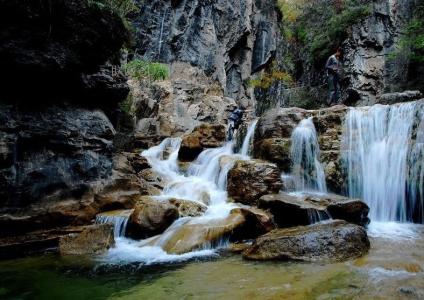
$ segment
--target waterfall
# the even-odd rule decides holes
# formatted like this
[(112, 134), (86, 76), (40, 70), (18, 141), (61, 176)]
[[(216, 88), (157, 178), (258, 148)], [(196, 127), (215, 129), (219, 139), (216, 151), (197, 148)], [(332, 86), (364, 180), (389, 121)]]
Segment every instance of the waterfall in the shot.
[(248, 156), (250, 151), (253, 140), (256, 127), (258, 120), (255, 120), (249, 127), (243, 142), (240, 152), (241, 155)]
[(103, 224), (110, 223), (114, 225), (114, 234), (115, 238), (118, 237), (124, 237), (125, 235), (126, 229), (130, 214), (131, 214), (132, 210), (123, 210), (121, 211), (116, 211), (105, 213), (101, 213), (96, 216), (95, 223), (98, 224)]
[(292, 167), (292, 174), (294, 177), (296, 191), (303, 191), (308, 190), (322, 192), (327, 192), (324, 170), (319, 160), (320, 151), (315, 127), (312, 121), (312, 117), (309, 118), (302, 120), (294, 130), (291, 137), (292, 143), (291, 149)]
[[(200, 203), (209, 206), (204, 215), (197, 217), (186, 217), (178, 219), (161, 235), (140, 241), (136, 241), (120, 238), (116, 239), (116, 247), (110, 250), (104, 259), (109, 262), (136, 261), (147, 263), (186, 259), (196, 256), (213, 255), (213, 249), (227, 245), (227, 239), (207, 243), (197, 250), (180, 255), (166, 253), (163, 248), (174, 236), (182, 226), (190, 226), (200, 224), (207, 224), (227, 218), (233, 208), (239, 207), (235, 204), (227, 202), (227, 174), (237, 160), (245, 160), (250, 158), (240, 154), (233, 154), (233, 143), (229, 142), (219, 148), (205, 149), (195, 161), (190, 164), (186, 172), (182, 172), (178, 166), (178, 154), (181, 143), (181, 138), (167, 138), (158, 145), (142, 152), (142, 156), (146, 158), (154, 171), (161, 176), (165, 184), (161, 195), (151, 197), (159, 201), (165, 201), (171, 198), (177, 198)], [(252, 123), (249, 128), (243, 144), (248, 149), (252, 139), (256, 122)], [(116, 218), (112, 220), (114, 224), (118, 223)], [(105, 217), (102, 221), (106, 222)]]
[(163, 14), (161, 22), (159, 38), (158, 49), (158, 53), (157, 57), (160, 58), (160, 56), (162, 49), (162, 45), (163, 41), (162, 39), (163, 37), (164, 25), (167, 12), (167, 9), (165, 9)]
[(347, 175), (348, 196), (362, 198), (370, 207), (370, 216), (373, 221), (398, 221), (402, 222), (411, 221), (423, 222), (423, 187), (424, 175), (423, 144), (424, 140), (423, 133), (424, 122), (422, 101), (417, 101), (389, 106), (385, 105), (378, 105), (368, 108), (351, 108), (346, 117), (343, 132), (343, 146), (346, 150), (343, 154), (343, 160)]

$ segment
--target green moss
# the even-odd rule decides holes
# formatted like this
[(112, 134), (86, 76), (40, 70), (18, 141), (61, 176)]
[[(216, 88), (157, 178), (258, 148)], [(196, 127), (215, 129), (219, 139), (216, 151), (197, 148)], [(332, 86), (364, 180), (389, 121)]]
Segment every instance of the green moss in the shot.
[(139, 11), (139, 8), (135, 0), (87, 0), (90, 5), (95, 5), (95, 6), (107, 8), (112, 10), (116, 13), (122, 18), (124, 19), (129, 15), (135, 13)]

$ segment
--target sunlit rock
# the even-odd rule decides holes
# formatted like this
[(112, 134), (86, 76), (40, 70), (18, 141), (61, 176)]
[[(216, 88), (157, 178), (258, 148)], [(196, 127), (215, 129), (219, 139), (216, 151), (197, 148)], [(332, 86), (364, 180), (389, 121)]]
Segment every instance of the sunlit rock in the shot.
[(112, 224), (100, 224), (96, 225), (88, 226), (79, 233), (72, 233), (60, 238), (59, 247), (59, 251), (61, 255), (90, 255), (101, 254), (105, 252), (114, 245), (114, 241), (113, 228)]
[(127, 236), (138, 239), (153, 236), (161, 233), (167, 229), (179, 216), (179, 213), (177, 207), (167, 201), (155, 200), (150, 197), (146, 196), (140, 199), (135, 206), (134, 210), (129, 219), (127, 227)]
[(258, 160), (250, 160), (248, 161), (237, 161), (232, 169), (228, 173), (228, 196), (237, 202), (250, 205), (254, 205), (261, 196), (270, 193), (275, 193), (279, 191), (282, 185), (280, 174), (280, 172), (275, 164)]

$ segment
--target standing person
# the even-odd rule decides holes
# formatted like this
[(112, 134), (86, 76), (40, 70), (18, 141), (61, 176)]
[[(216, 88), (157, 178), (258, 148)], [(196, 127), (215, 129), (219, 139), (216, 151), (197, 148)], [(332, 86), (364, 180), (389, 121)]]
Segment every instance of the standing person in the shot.
[(340, 96), (340, 82), (341, 72), (342, 66), (340, 61), (341, 55), (341, 50), (342, 49), (338, 48), (335, 54), (331, 55), (328, 59), (325, 67), (327, 72), (327, 76), (329, 89), (329, 95), (328, 104), (333, 105), (338, 103)]
[(243, 109), (237, 107), (237, 108), (234, 109), (229, 118), (229, 119), (228, 140), (231, 141), (232, 140), (234, 135), (234, 131), (238, 129), (242, 121), (243, 115)]

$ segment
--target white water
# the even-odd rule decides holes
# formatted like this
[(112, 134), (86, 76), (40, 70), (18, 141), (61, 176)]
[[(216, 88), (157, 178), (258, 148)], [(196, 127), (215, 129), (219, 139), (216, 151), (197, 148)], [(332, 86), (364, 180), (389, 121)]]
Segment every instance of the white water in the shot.
[(160, 56), (162, 49), (163, 39), (163, 35), (165, 20), (167, 12), (167, 10), (165, 10), (163, 14), (163, 16), (161, 22), (159, 38), (158, 49), (158, 58), (160, 58)]
[(423, 119), (423, 102), (419, 101), (389, 106), (377, 105), (367, 108), (350, 108), (345, 121), (342, 144), (345, 149), (343, 159), (347, 174), (348, 193), (350, 197), (362, 198), (370, 207), (370, 214), (371, 220), (384, 222), (391, 221), (397, 221), (401, 222), (412, 221), (415, 214), (415, 221), (423, 221), (423, 184), (424, 176), (423, 145), (424, 139), (418, 134), (416, 141), (413, 132), (414, 126), (422, 129)]
[(324, 171), (319, 159), (320, 151), (315, 127), (312, 121), (312, 117), (302, 120), (294, 130), (291, 137), (292, 143), (291, 149), (292, 167), (292, 175), (294, 176), (295, 190), (298, 191), (316, 191), (325, 193), (327, 190)]
[[(142, 156), (146, 157), (153, 170), (167, 183), (161, 195), (152, 198), (162, 201), (172, 198), (184, 199), (204, 204), (209, 207), (203, 216), (191, 218), (187, 217), (178, 219), (162, 234), (157, 238), (138, 241), (122, 238), (117, 239), (116, 247), (110, 250), (106, 256), (101, 258), (110, 263), (131, 262), (155, 263), (159, 262), (184, 260), (199, 256), (212, 255), (216, 249), (226, 246), (226, 241), (219, 241), (211, 245), (204, 245), (201, 249), (180, 255), (166, 253), (162, 248), (182, 225), (191, 224), (208, 223), (212, 220), (224, 219), (229, 216), (231, 210), (238, 206), (227, 202), (227, 174), (236, 160), (250, 159), (247, 155), (233, 154), (233, 143), (229, 142), (222, 147), (204, 150), (193, 163), (192, 162), (185, 173), (180, 170), (178, 164), (178, 153), (181, 143), (181, 138), (167, 138), (159, 145), (142, 152)], [(257, 123), (255, 121), (249, 128), (244, 143), (248, 149)], [(222, 157), (228, 157), (225, 163), (221, 162)]]

